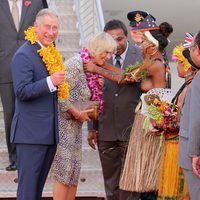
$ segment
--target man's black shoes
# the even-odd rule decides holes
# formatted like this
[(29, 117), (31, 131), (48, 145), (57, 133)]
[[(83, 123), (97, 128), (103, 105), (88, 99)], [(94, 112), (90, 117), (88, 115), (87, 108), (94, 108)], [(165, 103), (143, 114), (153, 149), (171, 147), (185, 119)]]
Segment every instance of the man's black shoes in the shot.
[(5, 170), (10, 171), (16, 171), (17, 169), (17, 167), (16, 162), (13, 162), (5, 168), (7, 169)]

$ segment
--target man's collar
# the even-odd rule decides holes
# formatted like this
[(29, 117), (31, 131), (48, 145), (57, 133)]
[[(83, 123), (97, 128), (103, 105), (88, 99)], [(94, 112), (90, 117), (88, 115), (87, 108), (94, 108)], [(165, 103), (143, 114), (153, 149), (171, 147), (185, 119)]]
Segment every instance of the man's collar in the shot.
[(38, 39), (37, 43), (42, 47), (40, 48), (45, 48), (45, 47)]

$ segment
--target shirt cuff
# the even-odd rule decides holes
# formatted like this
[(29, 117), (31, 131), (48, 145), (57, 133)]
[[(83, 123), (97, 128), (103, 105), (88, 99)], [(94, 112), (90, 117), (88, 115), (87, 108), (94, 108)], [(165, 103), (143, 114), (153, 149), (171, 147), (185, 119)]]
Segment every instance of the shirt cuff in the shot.
[(46, 78), (47, 82), (50, 92), (53, 92), (57, 90), (57, 89), (53, 84), (51, 80), (50, 76), (49, 76)]

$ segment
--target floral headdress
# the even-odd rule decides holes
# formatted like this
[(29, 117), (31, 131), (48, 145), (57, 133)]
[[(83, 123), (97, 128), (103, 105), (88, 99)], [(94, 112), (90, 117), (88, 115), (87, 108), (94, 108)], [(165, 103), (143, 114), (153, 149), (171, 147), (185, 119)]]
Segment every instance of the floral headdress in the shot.
[(188, 71), (192, 66), (190, 62), (188, 60), (186, 56), (185, 57), (183, 51), (189, 49), (190, 46), (193, 39), (193, 35), (190, 33), (186, 33), (185, 40), (184, 39), (184, 44), (181, 44), (175, 47), (173, 51), (172, 58), (172, 60), (177, 61), (177, 60), (181, 62), (183, 66), (185, 71)]
[(185, 58), (184, 54), (183, 56), (184, 46), (182, 44), (177, 46), (176, 46), (173, 51), (172, 56), (172, 60), (177, 61), (177, 60), (182, 63), (184, 70), (187, 71), (191, 68), (191, 64), (189, 63), (187, 58)]
[[(42, 60), (44, 63), (49, 74), (50, 75), (61, 70), (66, 70), (66, 68), (63, 64), (62, 60), (62, 56), (59, 51), (55, 48), (53, 44), (51, 44), (46, 48), (42, 48), (37, 51), (40, 56), (41, 56)], [(58, 86), (58, 98), (60, 101), (64, 101), (68, 99), (69, 93), (69, 87), (66, 79), (62, 84)], [(38, 40), (38, 38), (34, 27), (29, 27), (25, 32), (25, 40), (28, 40), (31, 44), (35, 44)]]

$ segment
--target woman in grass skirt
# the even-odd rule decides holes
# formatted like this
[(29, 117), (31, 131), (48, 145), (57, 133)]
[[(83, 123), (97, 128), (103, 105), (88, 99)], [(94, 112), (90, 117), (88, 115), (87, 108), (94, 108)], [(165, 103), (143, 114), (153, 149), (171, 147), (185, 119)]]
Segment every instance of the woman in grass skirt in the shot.
[[(142, 108), (137, 111), (131, 133), (125, 161), (124, 166), (124, 170), (122, 171), (120, 183), (120, 188), (124, 190), (135, 192), (146, 192), (157, 191), (159, 170), (160, 168), (161, 158), (163, 154), (163, 149), (164, 145), (160, 145), (160, 137), (154, 134), (146, 133), (142, 126), (146, 117), (146, 113), (145, 104), (142, 104)], [(171, 91), (163, 88), (167, 88), (166, 74), (166, 70), (165, 61), (163, 56), (164, 50), (168, 43), (167, 36), (173, 31), (172, 26), (165, 22), (163, 24), (162, 22), (158, 28), (154, 22), (153, 26), (154, 30), (146, 31), (143, 32), (144, 38), (141, 47), (143, 53), (144, 63), (147, 59), (151, 61), (148, 67), (148, 78), (142, 81), (141, 86), (142, 90), (148, 92), (148, 94), (158, 95), (163, 100), (170, 101), (171, 95), (170, 96)], [(150, 16), (147, 16), (144, 20), (139, 27), (144, 30), (145, 30), (145, 24), (148, 29), (149, 26), (149, 22), (153, 22)], [(143, 99), (144, 94), (141, 98)]]

